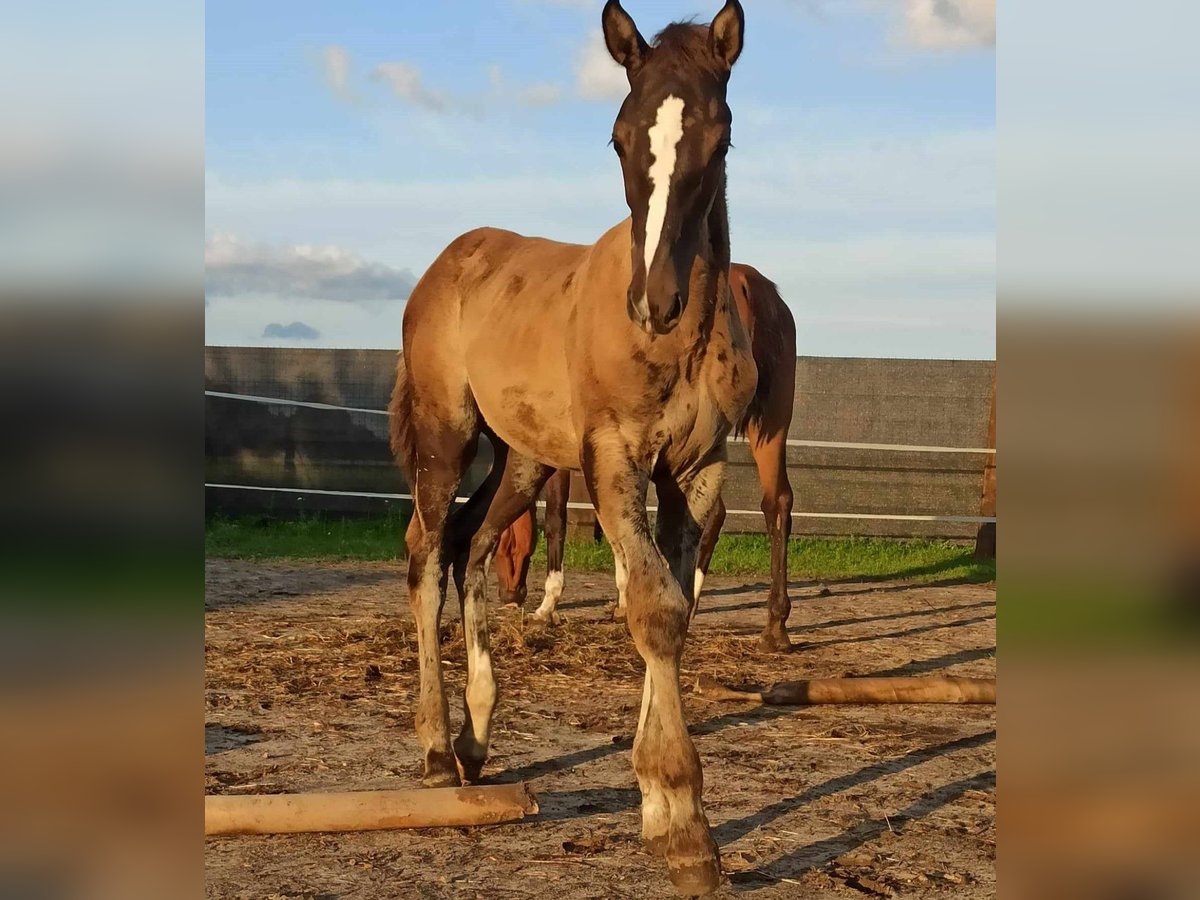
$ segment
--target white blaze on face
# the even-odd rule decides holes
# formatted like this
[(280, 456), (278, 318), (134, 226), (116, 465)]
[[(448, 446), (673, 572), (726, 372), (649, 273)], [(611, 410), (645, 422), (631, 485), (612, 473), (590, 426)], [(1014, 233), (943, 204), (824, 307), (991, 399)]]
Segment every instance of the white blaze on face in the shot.
[[(651, 265), (662, 236), (673, 173), (675, 169), (677, 148), (683, 133), (684, 100), (670, 94), (662, 103), (657, 112), (655, 124), (649, 129), (648, 136), (653, 160), (648, 173), (652, 188), (648, 206), (644, 247), (645, 272), (648, 281)], [(648, 299), (643, 295), (644, 312), (648, 313)]]

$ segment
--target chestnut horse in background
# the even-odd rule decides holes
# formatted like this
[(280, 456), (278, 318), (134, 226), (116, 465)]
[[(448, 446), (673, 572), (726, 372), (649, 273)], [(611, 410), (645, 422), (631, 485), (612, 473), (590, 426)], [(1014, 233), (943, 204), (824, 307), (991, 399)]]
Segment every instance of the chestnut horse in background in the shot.
[[(730, 283), (742, 320), (747, 324), (759, 377), (755, 395), (734, 432), (747, 438), (763, 491), (762, 509), (771, 546), (771, 583), (768, 601), (768, 620), (759, 640), (766, 650), (784, 651), (791, 647), (785, 627), (792, 607), (787, 590), (787, 549), (790, 536), (793, 495), (786, 467), (786, 442), (792, 418), (795, 392), (796, 334), (793, 316), (779, 294), (776, 286), (750, 265), (731, 264)], [(570, 471), (560, 470), (547, 483), (543, 493), (546, 504), (544, 523), (547, 547), (547, 572), (544, 599), (532, 616), (547, 623), (559, 621), (556, 609), (563, 590), (563, 553), (570, 485)], [(531, 506), (503, 536), (496, 560), (501, 602), (522, 606), (526, 597), (526, 582), (530, 561), (536, 542), (536, 519)], [(698, 599), (725, 516), (724, 502), (718, 503), (705, 527), (700, 545), (694, 592)], [(620, 584), (616, 617), (624, 617), (625, 596)]]
[[(720, 886), (720, 861), (702, 805), (702, 764), (686, 727), (679, 666), (694, 605), (694, 573), (703, 530), (720, 498), (729, 434), (754, 396), (757, 377), (750, 341), (730, 289), (726, 164), (732, 125), (726, 86), (743, 44), (744, 14), (738, 0), (728, 0), (710, 25), (670, 24), (649, 45), (617, 0), (607, 0), (600, 18), (608, 53), (626, 69), (630, 88), (611, 133), (631, 216), (588, 245), (567, 244), (487, 227), (457, 237), (425, 272), (405, 304), (402, 349), (391, 401), (391, 446), (415, 497), (407, 534), (409, 600), (417, 630), (420, 688), (413, 721), (423, 751), (425, 784), (445, 787), (479, 779), (487, 757), (497, 686), (493, 675), (485, 593), (486, 571), (502, 533), (530, 506), (556, 468), (580, 469), (626, 581), (629, 632), (646, 668), (632, 759), (642, 798), (642, 836), (650, 849), (665, 856), (672, 883), (682, 895), (707, 894)], [(452, 742), (438, 627), (450, 568), (460, 598), (467, 665), (462, 728)], [(495, 449), (492, 470), (465, 505), (455, 508), (456, 495), (483, 433)], [(658, 495), (658, 514), (653, 529), (645, 506), (651, 481)]]

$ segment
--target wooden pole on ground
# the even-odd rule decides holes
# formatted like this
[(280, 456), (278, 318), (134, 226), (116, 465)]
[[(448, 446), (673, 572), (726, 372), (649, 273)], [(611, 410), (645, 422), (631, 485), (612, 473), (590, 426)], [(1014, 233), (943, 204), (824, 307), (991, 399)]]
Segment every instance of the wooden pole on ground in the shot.
[(209, 795), (205, 797), (205, 835), (362, 831), (366, 830), (480, 825), (515, 821), (538, 812), (537, 800), (524, 783), (502, 785), (403, 790), (259, 795)]
[(995, 678), (932, 677), (900, 677), (826, 678), (777, 683), (768, 691), (741, 690), (725, 687), (708, 676), (700, 676), (694, 690), (698, 695), (713, 700), (751, 700), (770, 705), (868, 704), (907, 703), (963, 703), (986, 704), (996, 702)]

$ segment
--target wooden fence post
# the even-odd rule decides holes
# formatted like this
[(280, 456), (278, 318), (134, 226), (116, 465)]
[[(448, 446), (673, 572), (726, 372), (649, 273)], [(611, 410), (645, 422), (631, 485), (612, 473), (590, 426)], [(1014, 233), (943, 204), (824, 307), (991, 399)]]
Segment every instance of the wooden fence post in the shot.
[[(568, 508), (568, 514), (566, 539), (572, 541), (588, 541), (596, 539), (598, 530), (598, 523), (594, 509)], [(582, 473), (572, 471), (570, 485), (570, 501), (580, 503), (590, 503), (590, 496)]]
[[(980, 516), (996, 517), (996, 454), (988, 454), (985, 461), (980, 509)], [(996, 522), (981, 523), (977, 533), (974, 557), (980, 560), (996, 559)], [(996, 448), (996, 378), (993, 372), (987, 447)]]

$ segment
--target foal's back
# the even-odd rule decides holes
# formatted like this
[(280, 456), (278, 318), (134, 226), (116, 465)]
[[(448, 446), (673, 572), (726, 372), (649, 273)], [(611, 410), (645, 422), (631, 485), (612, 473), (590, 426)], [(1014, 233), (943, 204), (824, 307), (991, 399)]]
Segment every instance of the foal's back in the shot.
[(410, 367), (424, 364), (440, 373), (449, 402), (455, 392), (465, 390), (488, 426), (518, 452), (564, 468), (579, 468), (579, 441), (571, 402), (568, 352), (571, 330), (581, 298), (603, 292), (606, 280), (596, 278), (595, 268), (610, 268), (614, 236), (627, 222), (611, 230), (595, 246), (565, 243), (494, 228), (479, 228), (457, 238), (446, 248), (418, 283), (407, 303), (404, 320), (404, 346)]

